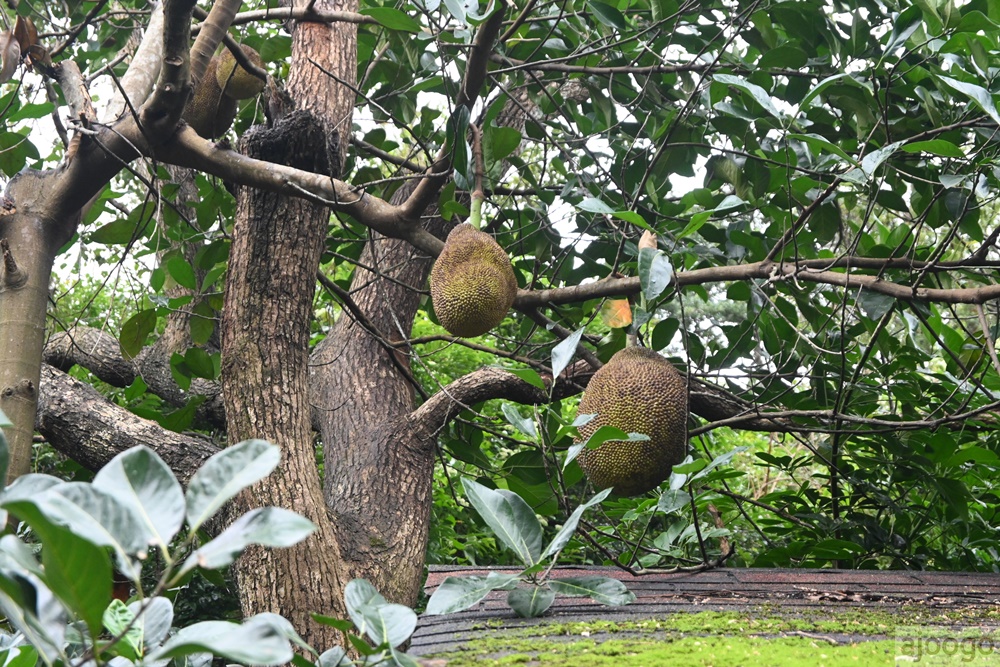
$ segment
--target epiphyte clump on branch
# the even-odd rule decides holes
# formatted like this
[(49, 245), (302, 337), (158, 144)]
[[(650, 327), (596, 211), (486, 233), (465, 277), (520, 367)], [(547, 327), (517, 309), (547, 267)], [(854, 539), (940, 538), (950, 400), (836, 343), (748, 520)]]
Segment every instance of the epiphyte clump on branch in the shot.
[(499, 324), (509, 311), (517, 292), (517, 281), (508, 256), (492, 237), (465, 222), (457, 226), (449, 233), (444, 246), (431, 271), (430, 286), (434, 310), (442, 326), (455, 336), (472, 337), (484, 334)]
[(579, 414), (597, 414), (591, 421), (579, 428), (581, 438), (584, 442), (602, 426), (612, 426), (629, 433), (639, 433), (649, 436), (648, 440), (608, 440), (593, 449), (583, 449), (578, 458), (579, 464), (595, 486), (600, 489), (611, 487), (617, 496), (635, 496), (654, 489), (670, 475), (673, 466), (679, 464), (686, 455), (686, 423), (688, 412), (686, 384), (683, 378), (665, 358), (650, 349), (630, 346), (619, 351), (591, 378), (580, 402)]

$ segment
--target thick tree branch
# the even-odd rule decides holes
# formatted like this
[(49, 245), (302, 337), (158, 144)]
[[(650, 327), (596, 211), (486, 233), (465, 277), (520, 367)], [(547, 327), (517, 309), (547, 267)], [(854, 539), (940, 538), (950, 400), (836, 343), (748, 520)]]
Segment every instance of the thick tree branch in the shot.
[(194, 397), (204, 396), (205, 400), (198, 406), (194, 422), (200, 426), (221, 429), (225, 428), (225, 416), (218, 383), (196, 377), (186, 389), (182, 389), (174, 379), (170, 364), (170, 349), (162, 349), (157, 345), (147, 347), (132, 361), (122, 358), (117, 338), (99, 329), (79, 326), (51, 335), (43, 351), (43, 361), (66, 373), (74, 366), (80, 366), (111, 386), (123, 388), (130, 386), (137, 376), (141, 376), (146, 384), (149, 392), (163, 399), (166, 404), (179, 408), (186, 406)]
[(132, 365), (121, 356), (119, 342), (115, 337), (99, 329), (87, 327), (75, 327), (67, 331), (57, 332), (50, 337), (43, 351), (43, 361), (48, 364), (64, 372), (68, 372), (73, 366), (79, 365), (88, 370), (102, 381), (116, 387), (127, 387), (135, 380), (136, 374)]
[(141, 42), (126, 72), (120, 80), (120, 88), (116, 88), (114, 94), (101, 115), (101, 121), (107, 124), (113, 122), (131, 109), (138, 109), (149, 96), (160, 73), (163, 52), (164, 22), (163, 3), (158, 3), (153, 9)]
[(164, 429), (154, 422), (142, 419), (124, 409), (110, 403), (93, 388), (48, 365), (42, 367), (36, 427), (54, 448), (92, 470), (100, 469), (117, 454), (135, 445), (145, 445), (154, 448), (184, 484), (208, 457), (218, 451), (218, 447), (203, 437), (175, 433)]
[(142, 131), (147, 140), (155, 145), (168, 137), (173, 131), (179, 121), (189, 94), (189, 42), (191, 13), (196, 0), (165, 0), (164, 11), (164, 33), (163, 58), (158, 82), (148, 103), (144, 105), (140, 114)]
[[(819, 260), (775, 262), (764, 261), (747, 264), (713, 267), (676, 273), (673, 285), (680, 286), (754, 280), (764, 280), (774, 282), (786, 280), (809, 282), (870, 290), (904, 301), (929, 301), (933, 302), (979, 304), (1000, 298), (1000, 283), (971, 288), (930, 288), (906, 285), (884, 280), (878, 276), (856, 274), (812, 267), (822, 266), (829, 267), (851, 267), (853, 257), (840, 260)], [(578, 302), (589, 299), (638, 294), (640, 287), (639, 278), (613, 278), (571, 287), (532, 291), (520, 290), (514, 306), (523, 309)], [(883, 268), (891, 268), (893, 260), (866, 260), (856, 262), (873, 267), (881, 261)]]
[(350, 185), (337, 179), (248, 157), (200, 137), (190, 127), (182, 127), (177, 132), (173, 140), (158, 148), (155, 156), (169, 163), (201, 170), (239, 184), (301, 198), (328, 206), (333, 210), (350, 214), (363, 224), (386, 236), (407, 241), (416, 247), (433, 255), (439, 254), (444, 243), (419, 226), (412, 225), (402, 209), (364, 192), (360, 192)]
[(204, 74), (209, 61), (219, 45), (228, 35), (228, 30), (233, 21), (237, 11), (242, 4), (240, 0), (218, 0), (212, 4), (211, 12), (207, 14), (199, 8), (194, 8), (194, 14), (204, 18), (203, 22), (198, 26), (199, 30), (194, 44), (191, 48), (191, 84), (197, 83)]

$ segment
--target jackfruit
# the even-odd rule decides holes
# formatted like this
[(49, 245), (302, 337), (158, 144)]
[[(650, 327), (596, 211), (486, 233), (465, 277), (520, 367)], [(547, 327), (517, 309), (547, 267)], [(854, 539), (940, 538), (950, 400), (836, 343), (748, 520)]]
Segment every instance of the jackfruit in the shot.
[(594, 374), (584, 392), (579, 407), (579, 414), (597, 414), (595, 418), (579, 428), (581, 441), (585, 441), (602, 426), (613, 426), (629, 433), (640, 433), (648, 436), (649, 440), (634, 441), (608, 440), (593, 449), (584, 449), (576, 460), (597, 489), (613, 487), (613, 493), (620, 496), (635, 496), (654, 489), (670, 475), (673, 465), (679, 464), (686, 455), (687, 392), (684, 379), (664, 357), (646, 348), (631, 346), (619, 351), (600, 369)]
[[(255, 76), (238, 64), (234, 55), (225, 47), (218, 56), (219, 60), (216, 72), (217, 83), (226, 96), (239, 100), (253, 98), (260, 94), (265, 86), (265, 81)], [(240, 47), (250, 62), (258, 67), (262, 67), (262, 61), (258, 52), (249, 46), (241, 44)]]
[(442, 251), (432, 267), (430, 285), (433, 306), (440, 322), (451, 334), (461, 337), (473, 337), (486, 333), (502, 321), (513, 303), (517, 290), (517, 281), (509, 259), (504, 251), (491, 236), (466, 223), (457, 226), (449, 233)]
[(216, 56), (209, 61), (204, 75), (197, 85), (183, 112), (182, 117), (199, 135), (207, 139), (214, 139), (223, 135), (233, 123), (237, 113), (237, 101), (223, 93), (217, 79), (217, 70), (220, 57)]

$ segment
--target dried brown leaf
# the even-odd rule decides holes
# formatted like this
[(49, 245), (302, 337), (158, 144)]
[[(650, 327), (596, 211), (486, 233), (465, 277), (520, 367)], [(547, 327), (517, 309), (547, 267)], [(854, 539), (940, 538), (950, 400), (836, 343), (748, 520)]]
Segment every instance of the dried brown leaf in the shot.
[(19, 44), (10, 31), (4, 31), (0, 36), (0, 83), (4, 83), (8, 81), (12, 78), (15, 71), (20, 60), (20, 48)]
[(32, 22), (29, 18), (18, 16), (15, 22), (13, 31), (14, 37), (19, 44), (22, 53), (27, 53), (31, 47), (39, 43), (37, 30)]

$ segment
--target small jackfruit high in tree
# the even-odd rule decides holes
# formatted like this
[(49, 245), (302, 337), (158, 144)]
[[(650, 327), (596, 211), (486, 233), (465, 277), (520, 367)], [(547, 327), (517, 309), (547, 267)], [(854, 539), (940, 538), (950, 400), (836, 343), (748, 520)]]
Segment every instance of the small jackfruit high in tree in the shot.
[[(185, 121), (201, 136), (208, 139), (215, 139), (226, 133), (236, 117), (238, 109), (238, 100), (255, 97), (264, 89), (265, 82), (239, 66), (234, 56), (227, 48), (221, 53), (211, 58), (203, 76), (197, 85), (182, 115)], [(262, 61), (257, 51), (246, 45), (241, 45), (242, 50), (250, 61), (261, 67)]]
[(628, 433), (640, 433), (648, 436), (649, 440), (626, 441), (618, 440), (607, 441), (592, 449), (585, 449), (576, 459), (597, 489), (613, 487), (613, 493), (622, 496), (640, 495), (655, 488), (669, 476), (672, 468), (684, 459), (687, 447), (686, 424), (688, 413), (686, 385), (684, 379), (664, 357), (646, 348), (630, 346), (619, 351), (591, 378), (580, 402), (579, 413), (598, 415), (579, 429), (583, 442), (604, 425), (616, 427)]
[[(219, 85), (224, 94), (237, 100), (248, 99), (255, 97), (262, 92), (265, 86), (265, 81), (255, 76), (238, 64), (234, 54), (226, 47), (218, 56), (218, 65), (216, 69), (216, 78)], [(262, 59), (258, 52), (245, 44), (240, 44), (241, 49), (249, 61), (259, 68), (262, 67)]]
[(442, 326), (455, 336), (472, 337), (484, 334), (499, 324), (512, 306), (517, 290), (517, 281), (508, 256), (492, 237), (465, 222), (457, 226), (449, 233), (442, 251), (433, 266), (430, 277), (431, 296), (435, 312)]

